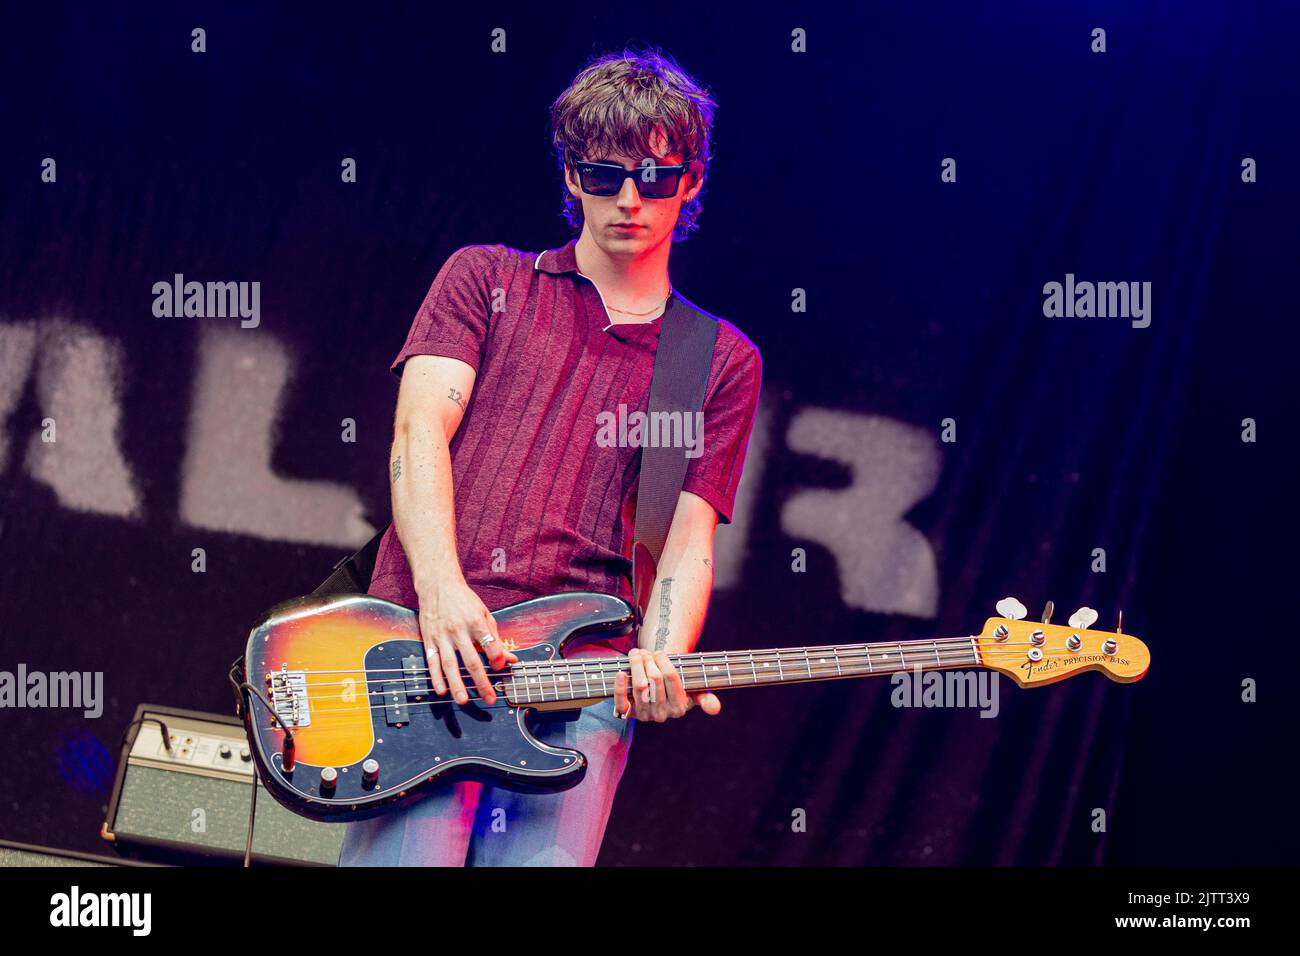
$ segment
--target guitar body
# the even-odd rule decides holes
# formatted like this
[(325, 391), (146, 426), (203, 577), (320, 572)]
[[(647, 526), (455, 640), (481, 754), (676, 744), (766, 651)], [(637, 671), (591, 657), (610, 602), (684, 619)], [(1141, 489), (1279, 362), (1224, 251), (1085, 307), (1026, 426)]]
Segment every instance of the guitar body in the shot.
[[(364, 819), (418, 798), (422, 791), (453, 776), (489, 779), (523, 791), (560, 790), (577, 784), (586, 772), (586, 758), (577, 750), (549, 746), (533, 737), (528, 726), (536, 707), (511, 705), (500, 691), (493, 707), (484, 707), (467, 676), (465, 682), (472, 698), (464, 705), (432, 693), (416, 611), (367, 595), (335, 595), (295, 599), (273, 608), (251, 632), (244, 657), (245, 680), (260, 691), (292, 733), (291, 760), (285, 760), (285, 732), (262, 704), (246, 694), (245, 721), (252, 753), (267, 791), (289, 810), (314, 819), (339, 822)], [(618, 597), (574, 591), (542, 597), (493, 612), (501, 639), (522, 663), (557, 660), (579, 640), (624, 634), (633, 624), (633, 610)], [(496, 686), (509, 672), (486, 670)], [(368, 760), (377, 763), (377, 773), (366, 774)], [(571, 701), (563, 709), (582, 706), (583, 701)]]

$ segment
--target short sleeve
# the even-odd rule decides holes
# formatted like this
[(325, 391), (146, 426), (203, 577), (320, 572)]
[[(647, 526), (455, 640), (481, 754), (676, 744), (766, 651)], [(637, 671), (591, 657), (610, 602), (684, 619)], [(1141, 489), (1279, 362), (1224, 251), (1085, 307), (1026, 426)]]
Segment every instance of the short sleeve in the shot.
[(406, 360), (417, 355), (435, 355), (454, 358), (465, 362), (478, 371), (486, 345), (496, 263), (495, 247), (467, 246), (456, 250), (441, 267), (413, 320), (406, 341), (390, 368), (399, 377)]
[[(719, 514), (720, 523), (730, 524), (750, 436), (754, 424), (761, 386), (761, 357), (756, 347), (736, 330), (730, 328), (728, 338), (734, 337), (733, 345), (724, 360), (711, 393), (707, 395), (703, 410), (703, 453), (688, 461), (683, 489), (699, 496), (711, 504)], [(724, 335), (724, 328), (719, 328), (719, 339)]]

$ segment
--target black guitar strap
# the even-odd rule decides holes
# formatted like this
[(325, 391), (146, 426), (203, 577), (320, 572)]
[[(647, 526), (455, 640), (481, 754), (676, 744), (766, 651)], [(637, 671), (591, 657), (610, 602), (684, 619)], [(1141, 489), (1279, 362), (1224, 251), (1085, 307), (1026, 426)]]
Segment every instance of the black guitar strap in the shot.
[[(647, 435), (658, 433), (654, 413), (681, 413), (684, 430), (689, 419), (694, 430), (694, 414), (702, 411), (717, 331), (717, 321), (674, 291), (662, 319), (662, 326), (656, 351), (648, 404)], [(634, 524), (633, 594), (639, 621), (646, 601), (654, 581), (654, 567), (660, 560), (684, 480), (688, 461), (685, 447), (643, 446)], [(365, 546), (336, 564), (332, 574), (311, 593), (321, 595), (367, 592), (381, 541), (386, 529), (381, 529)], [(636, 561), (637, 544), (649, 554), (652, 562)], [(703, 440), (703, 433), (691, 432), (699, 442)]]
[(357, 552), (339, 561), (334, 567), (333, 573), (311, 593), (314, 595), (322, 595), (364, 593), (368, 590), (377, 556), (378, 548), (386, 530), (386, 526), (375, 534), (373, 538)]
[[(648, 403), (647, 435), (659, 434), (655, 416), (659, 413), (681, 413), (684, 432), (688, 420), (693, 430), (696, 413), (702, 412), (717, 331), (717, 320), (674, 291), (662, 319)], [(688, 466), (687, 448), (642, 446), (633, 537), (633, 593), (639, 622), (654, 581), (654, 568), (660, 560)], [(638, 544), (649, 553), (650, 563), (638, 559)], [(691, 431), (697, 441), (704, 441), (702, 432)]]

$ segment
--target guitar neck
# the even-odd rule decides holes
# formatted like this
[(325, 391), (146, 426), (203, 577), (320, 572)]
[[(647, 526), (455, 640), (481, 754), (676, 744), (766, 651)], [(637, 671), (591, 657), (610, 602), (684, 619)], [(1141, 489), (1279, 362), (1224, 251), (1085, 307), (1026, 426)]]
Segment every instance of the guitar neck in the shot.
[[(983, 666), (975, 636), (930, 640), (679, 654), (668, 655), (688, 691), (833, 680), (960, 667)], [(623, 656), (519, 663), (512, 667), (511, 676), (501, 684), (511, 702), (522, 705), (598, 699), (613, 696), (618, 672), (630, 673), (630, 664)]]

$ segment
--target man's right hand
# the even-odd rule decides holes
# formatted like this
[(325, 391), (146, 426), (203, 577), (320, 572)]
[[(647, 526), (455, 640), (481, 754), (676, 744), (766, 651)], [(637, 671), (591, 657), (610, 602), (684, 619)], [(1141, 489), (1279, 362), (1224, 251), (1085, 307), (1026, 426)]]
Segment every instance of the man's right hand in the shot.
[(419, 592), (419, 624), (435, 693), (440, 696), (446, 693), (449, 684), (455, 702), (464, 705), (470, 698), (460, 671), (462, 660), (485, 707), (494, 704), (497, 696), (479, 656), (479, 641), (489, 634), (493, 639), (483, 651), (493, 670), (499, 670), (508, 663), (518, 663), (517, 656), (507, 651), (499, 637), (496, 621), (483, 603), (464, 580), (430, 586)]

